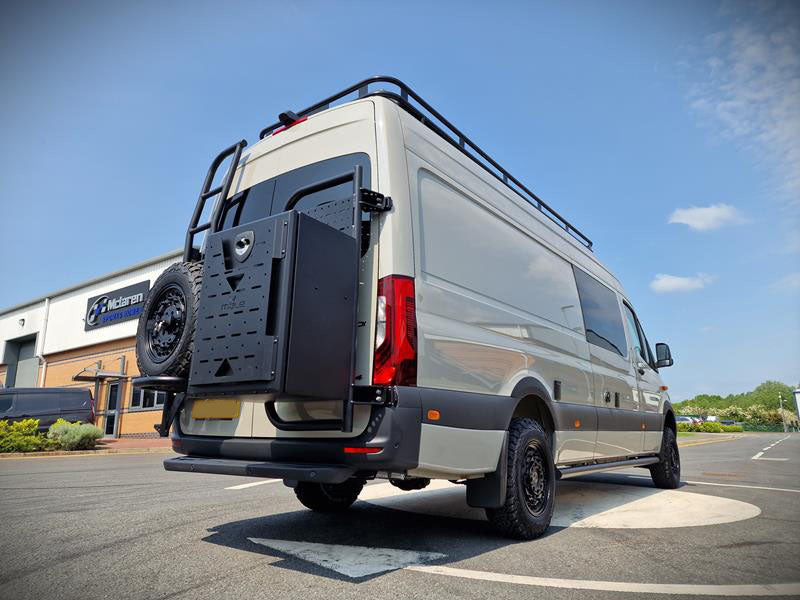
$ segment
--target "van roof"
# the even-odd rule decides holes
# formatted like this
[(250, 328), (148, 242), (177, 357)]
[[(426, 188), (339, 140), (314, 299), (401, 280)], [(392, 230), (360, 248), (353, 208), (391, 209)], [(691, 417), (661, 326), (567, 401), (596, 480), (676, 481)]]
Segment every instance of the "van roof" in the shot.
[[(592, 241), (565, 218), (512, 175), (495, 160), (457, 128), (405, 83), (397, 78), (389, 76), (375, 76), (356, 83), (296, 113), (288, 110), (279, 114), (279, 120), (261, 131), (259, 135), (260, 140), (286, 129), (305, 120), (310, 116), (332, 108), (333, 104), (357, 93), (359, 99), (377, 96), (389, 98), (485, 170), (534, 207), (573, 239), (588, 250), (592, 250)], [(398, 92), (382, 89), (370, 92), (368, 86), (381, 83), (389, 84), (398, 88)], [(420, 108), (411, 104), (412, 99)]]
[[(387, 99), (410, 115), (484, 170), (523, 201), (523, 206), (532, 207), (531, 212), (545, 217), (554, 226), (549, 229), (559, 233), (561, 238), (573, 242), (569, 245), (579, 251), (581, 256), (602, 272), (606, 283), (624, 295), (624, 291), (616, 276), (593, 254), (593, 244), (590, 239), (512, 175), (443, 116), (404, 82), (392, 76), (376, 76), (358, 82), (298, 112), (287, 110), (279, 114), (278, 121), (262, 129), (259, 135), (259, 142), (307, 120), (315, 115), (371, 98), (380, 97)], [(194, 216), (200, 217), (202, 202), (218, 193), (220, 198), (225, 198), (238, 167), (242, 151), (248, 145), (245, 139), (221, 152), (213, 162)], [(227, 175), (219, 187), (211, 189), (211, 182), (217, 169), (229, 157), (233, 157)], [(191, 255), (191, 239), (195, 233), (211, 226), (211, 222), (203, 225), (193, 222), (187, 241), (184, 256)], [(392, 91), (381, 88), (370, 92), (370, 86), (382, 83), (396, 87), (399, 91)], [(419, 107), (412, 105), (412, 99)], [(259, 146), (258, 142), (249, 148)]]

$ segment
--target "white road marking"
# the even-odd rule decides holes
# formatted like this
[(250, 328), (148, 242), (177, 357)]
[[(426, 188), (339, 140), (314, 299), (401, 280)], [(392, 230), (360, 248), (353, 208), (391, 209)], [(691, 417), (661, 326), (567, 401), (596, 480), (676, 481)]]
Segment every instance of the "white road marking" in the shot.
[[(800, 489), (777, 488), (771, 487), (749, 485), (712, 482), (710, 482), (683, 480), (682, 482), (684, 483), (696, 485), (703, 485), (751, 489), (755, 489), (771, 491), (787, 492), (796, 493), (800, 493)], [(627, 475), (627, 477), (635, 478), (652, 479), (648, 476), (632, 475)]]
[(710, 482), (690, 481), (686, 480), (684, 483), (699, 485), (704, 485), (725, 487), (729, 487), (750, 489), (754, 489), (785, 492), (800, 493), (800, 489), (795, 489), (779, 488), (759, 486), (736, 484)]
[[(688, 527), (727, 523), (757, 517), (761, 511), (756, 505), (727, 498), (680, 491), (606, 483), (596, 485), (573, 481), (563, 481), (558, 484), (554, 515), (551, 522), (553, 526), (563, 527), (631, 529)], [(366, 487), (360, 499), (388, 508), (419, 514), (474, 520), (485, 520), (484, 510), (468, 507), (465, 497), (465, 486), (455, 485), (442, 481), (434, 481), (424, 490), (404, 492), (387, 483)]]
[(752, 457), (751, 456), (751, 460), (756, 460), (777, 461), (781, 462), (790, 460), (787, 458), (777, 458), (763, 457), (763, 453), (769, 450), (779, 443), (790, 437), (789, 435), (774, 442), (770, 445), (762, 449), (763, 450)]
[(360, 546), (340, 545), (258, 538), (248, 538), (251, 542), (265, 546), (310, 562), (352, 578), (358, 578), (403, 568), (447, 557), (444, 553), (430, 552)]
[(800, 594), (800, 583), (725, 585), (670, 584), (658, 583), (643, 583), (551, 578), (504, 574), (440, 566), (410, 566), (405, 570), (440, 575), (477, 580), (498, 582), (532, 586), (603, 591), (637, 593), (735, 597), (736, 596), (784, 596)]
[(242, 484), (232, 486), (224, 488), (226, 490), (239, 490), (262, 485), (267, 484), (278, 482), (283, 480), (277, 479), (266, 479), (263, 480)]

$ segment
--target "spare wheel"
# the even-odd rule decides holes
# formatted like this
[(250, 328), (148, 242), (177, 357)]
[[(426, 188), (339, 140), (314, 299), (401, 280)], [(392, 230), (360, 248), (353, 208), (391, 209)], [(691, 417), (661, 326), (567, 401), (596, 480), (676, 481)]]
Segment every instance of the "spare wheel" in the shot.
[(193, 350), (196, 325), (196, 318), (202, 282), (202, 263), (180, 262), (168, 267), (156, 280), (149, 293), (139, 320), (136, 341), (136, 357), (139, 370), (142, 375), (151, 376), (163, 375), (187, 378)]

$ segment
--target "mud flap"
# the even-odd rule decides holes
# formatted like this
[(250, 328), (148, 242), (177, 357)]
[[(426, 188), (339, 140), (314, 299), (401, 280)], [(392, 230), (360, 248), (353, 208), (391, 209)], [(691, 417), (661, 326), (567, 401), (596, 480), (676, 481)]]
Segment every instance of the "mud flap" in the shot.
[(496, 470), (492, 473), (488, 473), (482, 478), (468, 480), (466, 485), (467, 489), (467, 504), (472, 507), (481, 508), (498, 508), (505, 505), (507, 484), (508, 446), (508, 435), (506, 432)]

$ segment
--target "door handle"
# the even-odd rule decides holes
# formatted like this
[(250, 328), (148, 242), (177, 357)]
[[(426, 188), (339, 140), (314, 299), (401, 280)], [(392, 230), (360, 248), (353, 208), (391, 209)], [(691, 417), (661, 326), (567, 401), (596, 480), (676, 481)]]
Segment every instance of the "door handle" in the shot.
[(605, 391), (604, 394), (604, 400), (606, 403), (610, 403), (611, 401), (611, 395), (610, 391)]

